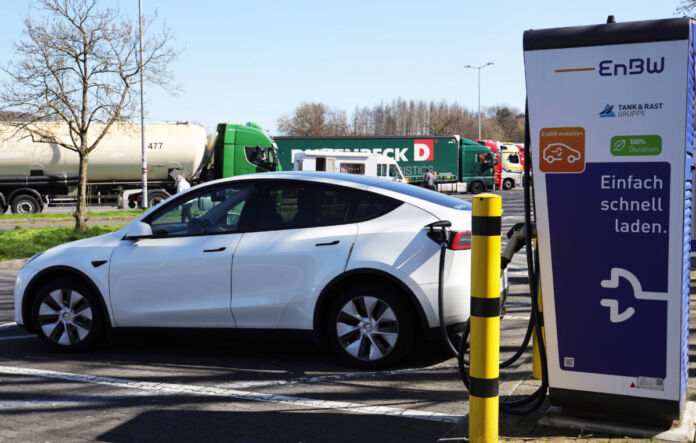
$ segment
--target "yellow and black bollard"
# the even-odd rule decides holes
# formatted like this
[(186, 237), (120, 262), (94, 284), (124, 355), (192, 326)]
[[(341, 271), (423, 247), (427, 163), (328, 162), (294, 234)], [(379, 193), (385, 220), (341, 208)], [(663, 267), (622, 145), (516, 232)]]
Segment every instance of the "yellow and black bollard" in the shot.
[(469, 440), (475, 442), (489, 442), (498, 441), (499, 404), (498, 392), (499, 372), (500, 305), (501, 233), (502, 197), (492, 194), (480, 194), (473, 198), (472, 228), (470, 340), (470, 389)]

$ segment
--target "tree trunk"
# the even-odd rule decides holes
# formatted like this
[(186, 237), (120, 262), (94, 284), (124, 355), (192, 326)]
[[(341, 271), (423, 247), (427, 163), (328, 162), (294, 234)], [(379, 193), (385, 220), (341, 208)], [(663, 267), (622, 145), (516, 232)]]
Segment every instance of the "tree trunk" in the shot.
[(79, 180), (76, 210), (73, 215), (76, 220), (75, 229), (82, 231), (86, 231), (87, 200), (87, 172), (88, 158), (86, 154), (79, 152)]

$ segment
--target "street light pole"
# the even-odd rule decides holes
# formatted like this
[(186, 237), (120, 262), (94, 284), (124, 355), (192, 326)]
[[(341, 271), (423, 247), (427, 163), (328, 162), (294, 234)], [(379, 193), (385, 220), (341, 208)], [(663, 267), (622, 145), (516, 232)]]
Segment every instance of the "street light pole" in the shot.
[(481, 90), (480, 85), (480, 78), (481, 69), (494, 64), (492, 61), (477, 67), (478, 66), (467, 65), (463, 67), (466, 69), (477, 69), (478, 73), (478, 140), (482, 139), (481, 138), (481, 103), (480, 99), (481, 93), (480, 95)]
[(140, 76), (140, 100), (141, 122), (141, 144), (142, 172), (142, 183), (141, 204), (141, 208), (145, 209), (148, 207), (147, 170), (147, 159), (145, 141), (145, 130), (144, 107), (144, 94), (143, 90), (144, 86), (143, 61), (142, 24), (142, 0), (139, 0), (139, 34)]

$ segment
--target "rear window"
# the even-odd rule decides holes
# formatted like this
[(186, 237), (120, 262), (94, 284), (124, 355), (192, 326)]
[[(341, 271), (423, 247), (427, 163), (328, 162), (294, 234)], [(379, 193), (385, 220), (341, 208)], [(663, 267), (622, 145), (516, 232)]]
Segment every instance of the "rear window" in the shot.
[(384, 215), (393, 210), (402, 204), (402, 202), (391, 198), (370, 192), (362, 191), (354, 191), (352, 196), (348, 214), (348, 221), (352, 223), (365, 221), (371, 219)]
[(449, 208), (461, 210), (471, 210), (471, 204), (453, 197), (413, 185), (411, 185), (395, 182), (385, 180), (384, 182), (376, 183), (371, 183), (371, 186), (400, 193), (406, 195), (414, 197)]

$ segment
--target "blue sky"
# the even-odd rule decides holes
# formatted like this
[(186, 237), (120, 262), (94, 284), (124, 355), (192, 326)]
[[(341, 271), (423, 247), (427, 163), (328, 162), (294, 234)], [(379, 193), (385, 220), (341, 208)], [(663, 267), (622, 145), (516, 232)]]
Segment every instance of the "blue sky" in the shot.
[[(181, 55), (171, 67), (182, 90), (176, 97), (159, 90), (146, 90), (148, 121), (194, 121), (212, 130), (218, 122), (244, 123), (253, 120), (275, 135), (277, 119), (305, 101), (319, 101), (349, 113), (357, 106), (369, 106), (398, 98), (457, 102), (473, 110), (477, 107), (476, 71), (462, 69), (467, 64), (480, 65), (492, 60), (496, 64), (482, 70), (482, 106), (501, 104), (522, 108), (525, 94), (522, 49), (523, 30), (602, 23), (610, 13), (619, 21), (641, 20), (673, 17), (680, 0), (587, 0), (580, 2), (563, 2), (546, 0), (514, 1), (368, 1), (340, 2), (299, 0), (289, 1), (143, 0), (144, 13), (158, 9), (160, 17), (174, 32)], [(12, 42), (21, 37), (24, 19), (29, 12), (29, 0), (3, 1), (3, 12), (0, 16), (0, 63), (5, 64), (13, 58)], [(105, 4), (119, 4), (122, 10), (137, 21), (137, 0), (99, 0)]]

